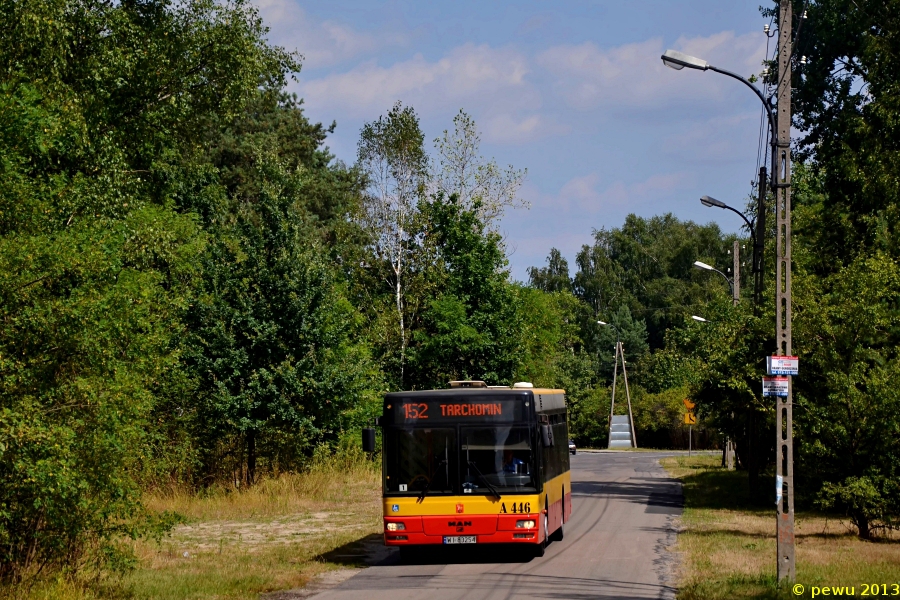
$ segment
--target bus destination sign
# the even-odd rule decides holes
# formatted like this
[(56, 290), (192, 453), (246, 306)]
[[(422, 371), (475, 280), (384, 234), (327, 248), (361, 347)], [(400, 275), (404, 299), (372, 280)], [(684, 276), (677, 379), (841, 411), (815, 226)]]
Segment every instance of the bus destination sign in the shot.
[(392, 416), (395, 423), (410, 423), (419, 422), (429, 424), (436, 421), (443, 422), (475, 421), (504, 422), (524, 420), (526, 414), (523, 400), (473, 399), (429, 399), (422, 401), (415, 399), (407, 399), (397, 402), (388, 402), (385, 413)]

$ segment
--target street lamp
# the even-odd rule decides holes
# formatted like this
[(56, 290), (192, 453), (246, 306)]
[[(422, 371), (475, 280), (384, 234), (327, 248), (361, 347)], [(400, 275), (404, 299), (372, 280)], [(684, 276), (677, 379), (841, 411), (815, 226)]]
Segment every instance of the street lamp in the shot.
[(707, 264), (700, 261), (695, 261), (693, 264), (694, 267), (701, 270), (712, 271), (717, 273), (723, 277), (728, 283), (730, 287), (733, 297), (734, 295), (734, 281), (725, 274), (712, 266)]
[(620, 341), (620, 334), (619, 330), (615, 325), (598, 320), (597, 323), (598, 324), (602, 326), (607, 326), (611, 327), (616, 331), (617, 339), (617, 345)]
[[(757, 308), (761, 301), (762, 289), (762, 258), (763, 252), (762, 237), (763, 233), (760, 231), (755, 231), (756, 227), (754, 225), (756, 219), (750, 220), (745, 214), (730, 206), (710, 196), (703, 196), (699, 199), (703, 205), (707, 207), (714, 207), (732, 211), (743, 219), (749, 230), (753, 246), (752, 271), (755, 277), (754, 286), (754, 303)], [(739, 264), (736, 259), (735, 264)], [(760, 202), (760, 208), (763, 208)]]
[(714, 198), (705, 195), (700, 198), (702, 204), (707, 207), (715, 207), (732, 211), (740, 216), (746, 223), (749, 229), (751, 237), (754, 241), (754, 248), (756, 238), (754, 230), (754, 222), (747, 218), (745, 214), (722, 202)]
[[(766, 113), (772, 134), (770, 139), (771, 155), (771, 185), (773, 189), (777, 189), (777, 158), (778, 154), (777, 125), (775, 116), (770, 103), (759, 89), (748, 80), (735, 73), (715, 67), (704, 60), (673, 50), (668, 50), (660, 57), (666, 66), (676, 70), (687, 68), (704, 71), (709, 70), (728, 76), (741, 82), (751, 89), (761, 101)], [(754, 287), (754, 304), (757, 311), (761, 302), (763, 282), (763, 253), (762, 240), (765, 233), (765, 192), (766, 176), (764, 167), (760, 169), (759, 192), (757, 207), (756, 229), (755, 236), (753, 225), (744, 217), (750, 228), (754, 241), (753, 272), (755, 276)], [(701, 200), (705, 205), (734, 210), (715, 199), (705, 197), (709, 202)], [(744, 215), (735, 210), (739, 215)]]
[(760, 90), (749, 81), (737, 74), (711, 65), (706, 61), (674, 50), (669, 49), (660, 57), (666, 66), (675, 70), (681, 70), (686, 67), (692, 69), (704, 71), (709, 70), (731, 77), (740, 81), (753, 90), (762, 102), (766, 110), (773, 133), (773, 167), (775, 155), (774, 148), (775, 146), (774, 135), (777, 130), (775, 118), (774, 114), (769, 103)]

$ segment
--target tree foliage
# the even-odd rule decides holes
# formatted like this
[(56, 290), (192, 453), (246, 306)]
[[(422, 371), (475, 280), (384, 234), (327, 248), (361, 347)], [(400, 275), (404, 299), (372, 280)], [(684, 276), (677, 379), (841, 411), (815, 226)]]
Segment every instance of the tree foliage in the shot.
[(794, 64), (794, 118), (798, 130), (804, 132), (797, 144), (829, 193), (821, 197), (822, 209), (817, 226), (809, 231), (811, 240), (821, 251), (817, 267), (820, 271), (827, 272), (853, 261), (856, 249), (881, 250), (893, 256), (900, 254), (900, 123), (900, 82), (896, 76), (900, 66), (900, 4), (895, 0), (820, 0), (813, 2), (794, 2), (795, 14), (807, 13), (798, 41), (796, 53), (810, 58), (807, 65)]
[(362, 129), (358, 146), (358, 162), (367, 179), (369, 187), (361, 214), (362, 226), (370, 237), (376, 272), (383, 271), (383, 279), (392, 292), (399, 342), (395, 352), (396, 378), (402, 388), (404, 383), (406, 352), (409, 337), (408, 324), (407, 278), (414, 260), (417, 241), (415, 235), (420, 225), (418, 211), (420, 200), (425, 196), (428, 167), (428, 159), (423, 146), (424, 139), (415, 110), (397, 102), (387, 114), (370, 123), (366, 123)]
[(895, 525), (900, 514), (900, 491), (895, 484), (898, 440), (896, 377), (900, 367), (896, 349), (900, 344), (900, 330), (897, 326), (900, 205), (900, 102), (900, 84), (896, 75), (900, 62), (900, 4), (895, 2), (820, 0), (810, 3), (797, 43), (797, 53), (810, 57), (807, 65), (793, 64), (795, 125), (802, 134), (797, 144), (805, 161), (797, 170), (794, 191), (796, 231), (795, 251), (795, 345), (806, 368), (794, 384), (802, 418), (794, 418), (800, 433), (799, 458), (805, 493), (819, 501), (820, 506), (845, 511), (864, 538), (881, 527)]
[(454, 131), (444, 130), (442, 137), (433, 140), (437, 153), (432, 181), (436, 192), (448, 197), (455, 194), (464, 208), (476, 211), (478, 217), (488, 229), (496, 230), (496, 222), (503, 214), (507, 208), (528, 207), (528, 203), (518, 197), (518, 191), (527, 175), (527, 169), (519, 170), (510, 165), (502, 170), (494, 159), (487, 160), (479, 154), (480, 134), (473, 119), (462, 110), (453, 119)]

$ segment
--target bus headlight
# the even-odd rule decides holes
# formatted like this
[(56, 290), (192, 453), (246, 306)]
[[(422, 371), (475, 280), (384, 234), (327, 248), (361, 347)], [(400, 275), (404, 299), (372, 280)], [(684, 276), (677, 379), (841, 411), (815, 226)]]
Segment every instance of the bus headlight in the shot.
[(516, 522), (516, 528), (523, 528), (530, 529), (535, 527), (535, 520), (520, 520)]
[(405, 530), (405, 524), (400, 522), (390, 522), (386, 524), (386, 531), (401, 531)]

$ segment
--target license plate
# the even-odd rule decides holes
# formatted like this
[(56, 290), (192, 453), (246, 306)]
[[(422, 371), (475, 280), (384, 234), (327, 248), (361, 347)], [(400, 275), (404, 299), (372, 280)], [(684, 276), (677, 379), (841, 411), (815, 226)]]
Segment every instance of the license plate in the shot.
[(472, 544), (476, 543), (476, 536), (444, 536), (443, 541), (444, 544)]

